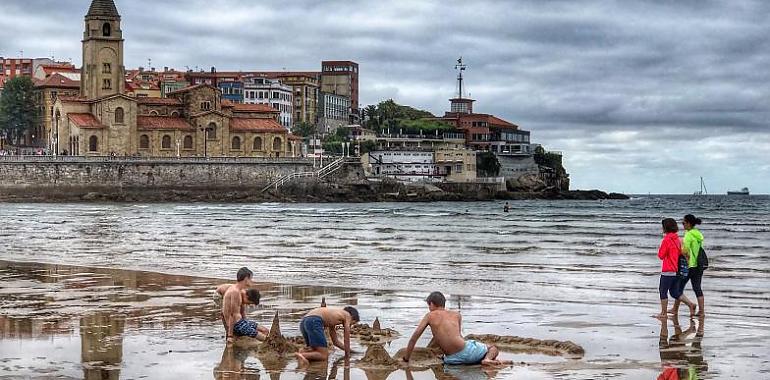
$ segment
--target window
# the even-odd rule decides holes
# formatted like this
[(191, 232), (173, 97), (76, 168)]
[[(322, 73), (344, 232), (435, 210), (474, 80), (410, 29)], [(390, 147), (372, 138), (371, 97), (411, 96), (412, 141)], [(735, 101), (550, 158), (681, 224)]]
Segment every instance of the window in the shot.
[(207, 134), (207, 138), (211, 140), (212, 139), (216, 139), (217, 137), (217, 126), (214, 122), (210, 123), (206, 129)]
[(111, 85), (111, 79), (103, 79), (103, 85), (102, 89), (108, 90), (112, 88)]
[(258, 151), (264, 150), (263, 149), (263, 142), (261, 137), (255, 137), (253, 143), (253, 150)]
[(282, 141), (280, 138), (276, 137), (273, 141), (273, 151), (280, 152), (282, 147)]
[(112, 36), (111, 35), (112, 28), (110, 24), (111, 23), (104, 23), (102, 28), (103, 34), (103, 36), (108, 37)]
[(141, 135), (139, 141), (139, 149), (149, 149), (150, 141), (148, 136), (146, 135)]
[(161, 144), (161, 148), (164, 149), (171, 149), (171, 137), (168, 135), (164, 135), (162, 138)]
[(232, 138), (231, 149), (234, 150), (241, 150), (241, 138), (237, 136), (236, 136)]
[(89, 139), (89, 151), (92, 152), (97, 152), (98, 150), (98, 138), (95, 136), (91, 136)]
[(188, 135), (184, 137), (183, 144), (183, 148), (186, 149), (193, 149), (193, 140), (192, 136)]
[(154, 110), (150, 111), (149, 115), (152, 116), (159, 116), (159, 115), (158, 111)]
[(115, 109), (115, 123), (118, 124), (123, 124), (124, 122), (124, 112), (123, 108), (119, 107)]
[(106, 74), (110, 74), (111, 72), (111, 64), (109, 63), (103, 63), (103, 68), (102, 73)]
[(54, 102), (57, 99), (58, 93), (57, 91), (51, 91), (51, 98)]
[(177, 111), (172, 111), (170, 115), (172, 117), (179, 117), (179, 112)]
[(202, 102), (200, 107), (202, 111), (207, 111), (211, 109), (211, 102), (209, 101), (204, 101)]

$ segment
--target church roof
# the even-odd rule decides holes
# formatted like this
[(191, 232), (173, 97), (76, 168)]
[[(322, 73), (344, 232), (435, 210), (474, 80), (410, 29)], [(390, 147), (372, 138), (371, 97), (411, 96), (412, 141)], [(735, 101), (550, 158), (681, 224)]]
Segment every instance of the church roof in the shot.
[(34, 84), (38, 87), (45, 87), (68, 88), (80, 88), (80, 81), (75, 81), (62, 75), (58, 73), (55, 73), (45, 79), (41, 80), (36, 80)]
[(265, 113), (280, 113), (280, 111), (267, 104), (244, 104), (237, 103), (232, 104), (233, 112), (244, 112)]
[(287, 129), (285, 128), (275, 120), (271, 118), (267, 119), (249, 118), (232, 118), (230, 122), (231, 131), (242, 132), (258, 132), (288, 133)]
[(137, 116), (137, 126), (139, 130), (186, 130), (193, 131), (194, 129), (185, 119), (178, 117), (154, 116)]
[(88, 12), (86, 16), (88, 17), (97, 16), (120, 17), (116, 6), (115, 5), (113, 0), (93, 0), (91, 4)]
[(70, 113), (66, 116), (68, 116), (69, 120), (73, 123), (78, 127), (82, 129), (102, 129), (106, 127), (90, 113)]

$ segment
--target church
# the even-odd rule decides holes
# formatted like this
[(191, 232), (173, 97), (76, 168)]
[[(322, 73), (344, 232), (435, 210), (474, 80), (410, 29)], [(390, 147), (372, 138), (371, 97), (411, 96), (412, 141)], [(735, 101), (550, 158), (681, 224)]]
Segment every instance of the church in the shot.
[(85, 29), (82, 42), (82, 64), (79, 96), (58, 96), (52, 108), (52, 121), (46, 132), (51, 137), (53, 154), (84, 156), (136, 155), (148, 157), (298, 157), (302, 140), (290, 134), (277, 120), (281, 112), (265, 104), (234, 104), (223, 98), (220, 90), (210, 85), (195, 85), (167, 94), (165, 98), (128, 96), (125, 89), (124, 42), (121, 26), (121, 17), (113, 0), (93, 0), (85, 18)]

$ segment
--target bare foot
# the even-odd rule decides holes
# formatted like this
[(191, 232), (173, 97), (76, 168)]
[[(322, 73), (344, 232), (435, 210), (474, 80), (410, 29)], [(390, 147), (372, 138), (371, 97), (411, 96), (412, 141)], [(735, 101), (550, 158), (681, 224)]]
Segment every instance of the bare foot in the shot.
[(309, 366), (311, 364), (310, 363), (304, 356), (299, 353), (295, 353), (295, 356), (298, 362), (298, 368), (305, 368)]
[(678, 310), (676, 310), (672, 308), (668, 310), (668, 314), (670, 314), (674, 315), (678, 314)]
[(667, 315), (665, 314), (655, 314), (657, 315), (652, 315), (652, 317), (660, 320), (663, 321), (667, 320)]
[(705, 317), (705, 314), (703, 310), (702, 310), (695, 314), (696, 317), (701, 318)]

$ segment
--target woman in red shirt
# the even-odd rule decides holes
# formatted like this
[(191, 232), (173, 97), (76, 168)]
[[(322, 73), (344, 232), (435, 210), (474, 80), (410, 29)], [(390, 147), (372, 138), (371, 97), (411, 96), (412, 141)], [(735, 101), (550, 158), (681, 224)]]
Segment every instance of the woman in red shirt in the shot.
[(688, 299), (683, 294), (678, 283), (677, 271), (678, 263), (682, 245), (677, 233), (678, 229), (677, 223), (674, 219), (668, 218), (662, 221), (663, 231), (665, 235), (662, 241), (659, 249), (658, 256), (662, 261), (662, 266), (659, 286), (661, 309), (661, 313), (654, 317), (663, 320), (667, 318), (666, 314), (667, 310), (668, 299), (667, 292), (673, 298), (687, 305), (690, 309), (691, 316), (693, 316), (695, 311), (695, 304)]

